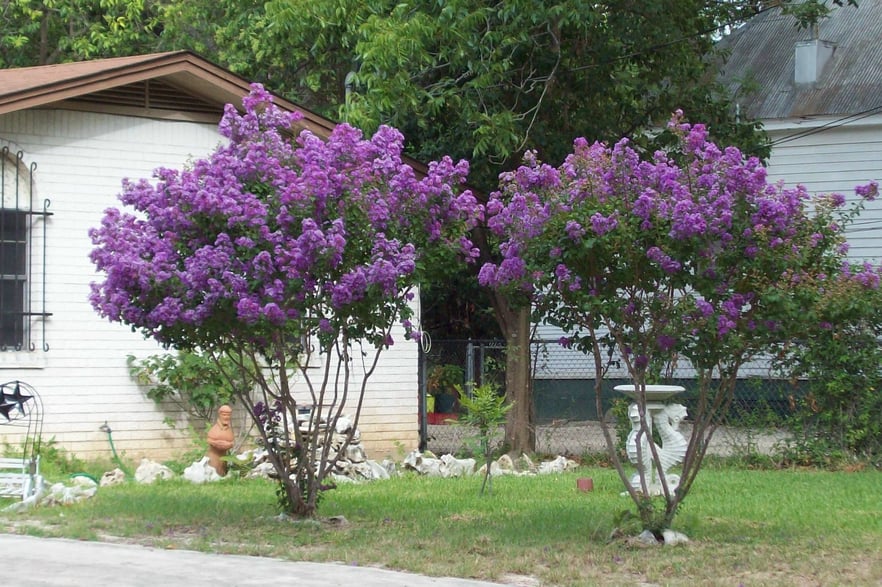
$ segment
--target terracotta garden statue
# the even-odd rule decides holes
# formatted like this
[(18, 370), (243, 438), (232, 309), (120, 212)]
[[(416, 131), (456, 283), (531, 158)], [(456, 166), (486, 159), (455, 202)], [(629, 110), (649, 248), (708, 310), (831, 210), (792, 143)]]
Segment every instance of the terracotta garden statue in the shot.
[(231, 422), (232, 407), (223, 404), (218, 410), (218, 419), (208, 432), (207, 439), (209, 446), (208, 452), (209, 464), (216, 470), (219, 475), (223, 476), (227, 473), (226, 462), (221, 458), (227, 455), (234, 443), (234, 437)]

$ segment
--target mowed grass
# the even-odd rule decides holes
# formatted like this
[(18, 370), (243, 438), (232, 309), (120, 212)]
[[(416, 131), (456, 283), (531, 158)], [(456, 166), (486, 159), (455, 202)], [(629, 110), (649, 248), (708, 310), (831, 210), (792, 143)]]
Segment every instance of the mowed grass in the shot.
[[(155, 546), (382, 567), (439, 576), (457, 576), (518, 584), (560, 586), (595, 585), (882, 585), (882, 474), (878, 472), (760, 471), (715, 467), (703, 470), (675, 523), (675, 529), (688, 535), (691, 543), (674, 547), (640, 548), (624, 540), (609, 541), (618, 513), (633, 508), (613, 470), (593, 467), (562, 475), (494, 478), (492, 495), (479, 496), (481, 478), (435, 479), (407, 476), (369, 484), (345, 485), (326, 493), (320, 507), (321, 521), (295, 522), (277, 515), (274, 483), (258, 480), (230, 480), (199, 486), (178, 480), (146, 486), (132, 484), (100, 489), (96, 497), (78, 505), (0, 514), (0, 529), (11, 532), (95, 540), (115, 540)], [(593, 477), (595, 490), (584, 494), (576, 489), (577, 477)]]

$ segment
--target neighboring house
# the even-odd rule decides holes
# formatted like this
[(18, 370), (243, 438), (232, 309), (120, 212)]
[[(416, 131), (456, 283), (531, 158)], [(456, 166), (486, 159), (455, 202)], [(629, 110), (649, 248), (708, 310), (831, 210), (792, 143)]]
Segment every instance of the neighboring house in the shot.
[[(226, 102), (238, 105), (249, 90), (249, 82), (186, 51), (0, 71), (0, 141), (3, 184), (0, 235), (0, 383), (21, 379), (37, 389), (43, 401), (43, 440), (54, 438), (61, 447), (83, 457), (106, 455), (110, 450), (106, 425), (111, 429), (114, 446), (132, 459), (165, 457), (193, 445), (185, 432), (168, 427), (163, 420), (181, 415), (158, 408), (129, 375), (125, 358), (130, 354), (142, 357), (161, 352), (160, 346), (127, 328), (98, 317), (88, 301), (90, 282), (100, 279), (87, 256), (92, 247), (86, 231), (100, 222), (105, 208), (117, 206), (122, 178), (149, 178), (156, 167), (178, 167), (204, 156), (224, 140), (216, 129)], [(396, 332), (399, 343), (387, 350), (370, 382), (359, 428), (369, 457), (382, 458), (394, 450), (415, 448), (418, 442), (417, 345), (404, 342), (402, 331)], [(303, 112), (302, 126), (326, 137), (334, 124), (279, 97), (275, 102), (286, 110)], [(0, 414), (0, 441), (19, 444), (20, 429), (6, 425)]]
[[(804, 185), (812, 195), (838, 192), (855, 201), (854, 186), (882, 180), (882, 0), (862, 0), (857, 7), (834, 7), (830, 17), (822, 21), (817, 30), (799, 30), (793, 17), (782, 14), (779, 6), (764, 11), (720, 41), (729, 54), (723, 70), (723, 82), (738, 95), (737, 105), (743, 116), (761, 120), (774, 145), (767, 165), (769, 182), (783, 181), (786, 186)], [(555, 419), (581, 419), (598, 417), (592, 403), (593, 367), (576, 352), (555, 345), (562, 332), (548, 325), (539, 325), (537, 338), (547, 342), (535, 353), (534, 382), (536, 409), (540, 421)], [(851, 257), (878, 263), (882, 255), (882, 199), (868, 203), (864, 212), (847, 233)], [(769, 380), (768, 362), (759, 359), (741, 368), (740, 377)], [(622, 365), (613, 358), (606, 387), (628, 381)], [(738, 388), (749, 398), (765, 386), (775, 389), (770, 380)], [(682, 367), (672, 374), (686, 386), (692, 371)]]
[[(839, 192), (854, 200), (854, 186), (882, 178), (882, 23), (882, 0), (862, 0), (857, 7), (833, 7), (832, 13), (813, 30), (799, 30), (793, 17), (782, 14), (780, 7), (768, 9), (728, 35), (720, 44), (730, 53), (724, 66), (723, 82), (738, 95), (737, 103), (742, 115), (762, 121), (773, 145), (768, 167), (770, 181), (783, 180), (787, 185), (802, 184), (813, 194)], [(882, 255), (882, 202), (872, 202), (848, 234), (851, 258), (877, 261)]]

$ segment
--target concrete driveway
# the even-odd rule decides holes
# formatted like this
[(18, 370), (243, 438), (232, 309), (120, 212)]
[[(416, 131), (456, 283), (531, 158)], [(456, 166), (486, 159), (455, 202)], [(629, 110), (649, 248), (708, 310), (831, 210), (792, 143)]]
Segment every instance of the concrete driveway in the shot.
[(337, 586), (382, 587), (499, 587), (500, 584), (454, 578), (434, 578), (367, 567), (303, 562), (291, 562), (274, 559), (234, 555), (222, 555), (180, 550), (165, 550), (139, 546), (0, 534), (0, 551), (3, 563), (0, 572), (0, 584), (12, 587), (57, 586), (171, 587), (232, 586), (269, 586), (326, 587)]

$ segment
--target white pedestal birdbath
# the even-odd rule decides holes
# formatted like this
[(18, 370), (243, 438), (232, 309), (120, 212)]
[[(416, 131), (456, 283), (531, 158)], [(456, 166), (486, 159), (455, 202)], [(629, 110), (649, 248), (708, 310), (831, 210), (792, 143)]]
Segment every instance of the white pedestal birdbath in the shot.
[[(635, 400), (629, 407), (629, 417), (632, 428), (626, 442), (626, 449), (630, 461), (636, 465), (638, 471), (631, 479), (631, 485), (636, 490), (642, 492), (641, 473), (646, 481), (649, 496), (664, 494), (660, 478), (664, 478), (670, 492), (679, 485), (680, 476), (667, 473), (671, 468), (683, 462), (686, 453), (687, 441), (679, 428), (688, 413), (684, 405), (676, 403), (668, 403), (668, 399), (686, 390), (682, 387), (670, 385), (645, 385), (645, 415), (647, 430), (642, 430), (637, 399), (640, 393), (634, 385), (618, 385), (614, 389)], [(653, 440), (653, 429), (657, 430), (662, 444), (655, 445), (662, 471), (655, 471), (650, 444)]]

